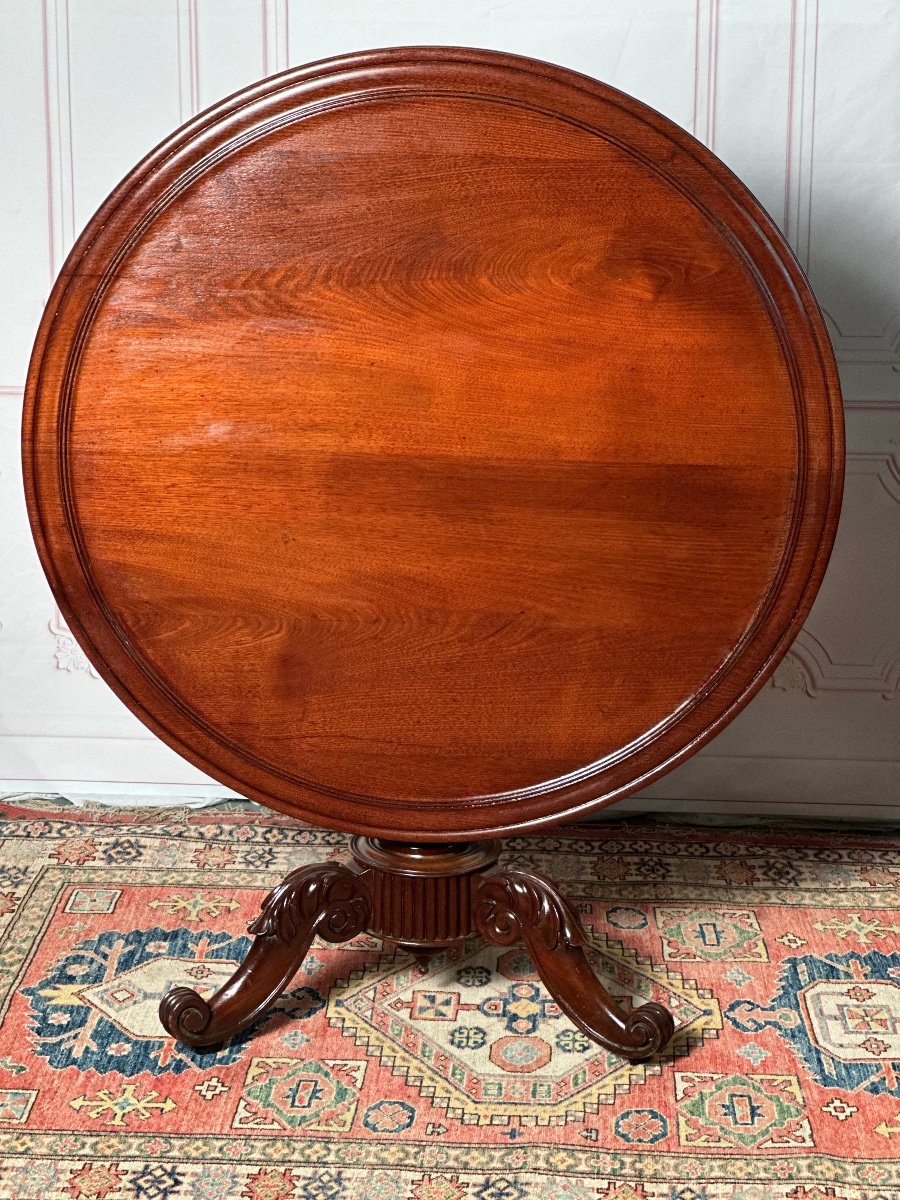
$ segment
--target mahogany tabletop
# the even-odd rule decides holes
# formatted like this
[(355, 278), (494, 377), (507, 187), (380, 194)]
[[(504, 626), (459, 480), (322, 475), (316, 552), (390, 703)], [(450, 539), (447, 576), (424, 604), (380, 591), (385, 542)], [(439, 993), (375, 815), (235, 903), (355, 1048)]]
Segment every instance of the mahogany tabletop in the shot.
[(572, 818), (633, 791), (696, 750), (750, 699), (796, 636), (821, 580), (837, 522), (843, 469), (840, 395), (829, 340), (810, 288), (776, 227), (741, 183), (692, 137), (641, 103), (581, 75), (529, 59), (479, 50), (409, 48), (356, 54), (285, 72), (228, 99), (178, 130), (125, 179), (83, 232), (51, 296), (32, 359), (23, 431), (29, 509), (42, 562), (70, 628), (109, 685), (152, 730), (201, 769), (244, 794), (323, 825), (386, 837), (433, 840), (509, 831)]

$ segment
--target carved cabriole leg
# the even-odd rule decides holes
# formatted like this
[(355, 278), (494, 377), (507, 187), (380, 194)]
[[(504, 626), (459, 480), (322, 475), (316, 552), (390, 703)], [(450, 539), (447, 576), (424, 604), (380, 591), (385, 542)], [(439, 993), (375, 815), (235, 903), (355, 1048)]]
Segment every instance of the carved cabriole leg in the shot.
[(538, 874), (515, 870), (501, 870), (484, 876), (475, 893), (475, 916), (480, 932), (490, 941), (505, 946), (521, 941), (528, 949), (541, 980), (572, 1022), (604, 1047), (634, 1061), (648, 1058), (668, 1044), (675, 1030), (672, 1016), (663, 1006), (651, 1001), (626, 1015), (599, 982), (584, 953), (584, 931), (578, 916), (552, 883)]
[(219, 991), (207, 1001), (191, 988), (179, 987), (168, 992), (160, 1004), (160, 1018), (166, 1030), (180, 1041), (201, 1048), (219, 1044), (251, 1024), (269, 1008), (293, 978), (316, 935), (333, 942), (348, 941), (366, 928), (370, 907), (367, 890), (355, 872), (339, 864), (317, 864), (296, 869), (265, 898), (260, 915), (247, 928), (256, 938), (242, 965)]

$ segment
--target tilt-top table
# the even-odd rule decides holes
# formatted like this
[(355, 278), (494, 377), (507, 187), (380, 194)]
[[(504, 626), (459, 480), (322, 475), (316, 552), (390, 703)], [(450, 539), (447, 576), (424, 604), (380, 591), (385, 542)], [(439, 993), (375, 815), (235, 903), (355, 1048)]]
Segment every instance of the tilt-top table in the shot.
[(771, 220), (729, 171), (690, 136), (639, 102), (574, 72), (510, 55), (467, 49), (406, 48), (351, 55), (285, 72), (224, 101), (175, 133), (128, 175), (83, 232), (49, 300), (31, 364), (24, 427), (26, 489), (36, 542), (61, 610), (90, 660), (127, 706), (182, 756), (235, 790), (292, 815), (353, 833), (353, 867), (329, 863), (295, 870), (265, 901), (247, 961), (213, 998), (175, 987), (160, 1006), (166, 1030), (196, 1047), (217, 1044), (258, 1017), (292, 978), (315, 935), (338, 942), (366, 929), (422, 956), (477, 931), (498, 944), (523, 940), (545, 985), (574, 1023), (609, 1049), (636, 1059), (653, 1054), (671, 1038), (673, 1018), (655, 1002), (624, 1012), (601, 987), (585, 958), (580, 921), (549, 879), (496, 865), (501, 836), (579, 818), (643, 786), (712, 738), (763, 683), (802, 625), (824, 571), (838, 515), (842, 473), (840, 396), (829, 341), (808, 284)]

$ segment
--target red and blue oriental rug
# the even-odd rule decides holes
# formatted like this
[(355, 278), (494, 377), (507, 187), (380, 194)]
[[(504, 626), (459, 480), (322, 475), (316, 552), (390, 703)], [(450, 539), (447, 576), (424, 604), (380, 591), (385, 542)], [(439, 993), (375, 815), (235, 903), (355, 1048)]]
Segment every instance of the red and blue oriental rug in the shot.
[(661, 1001), (676, 1015), (677, 1038), (661, 1060), (635, 1066), (606, 1053), (571, 1026), (542, 987), (524, 950), (487, 947), (477, 939), (422, 966), (367, 935), (339, 948), (317, 941), (288, 993), (258, 1025), (216, 1052), (193, 1052), (163, 1034), (156, 1015), (160, 997), (173, 982), (211, 992), (230, 974), (251, 943), (245, 930), (267, 890), (298, 864), (347, 857), (345, 837), (254, 810), (167, 814), (97, 813), (34, 803), (0, 807), (0, 1197), (18, 1200), (886, 1200), (900, 1198), (900, 837), (806, 831), (739, 831), (632, 823), (506, 841), (505, 860), (551, 874), (579, 909), (591, 936), (594, 969), (625, 1004)]

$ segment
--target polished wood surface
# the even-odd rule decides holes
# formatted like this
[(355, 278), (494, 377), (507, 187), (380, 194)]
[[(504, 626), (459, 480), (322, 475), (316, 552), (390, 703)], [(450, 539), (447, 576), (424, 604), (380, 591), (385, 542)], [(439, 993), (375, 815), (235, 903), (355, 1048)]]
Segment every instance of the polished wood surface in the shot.
[(448, 839), (504, 832), (574, 816), (630, 792), (699, 747), (747, 702), (797, 634), (823, 574), (838, 515), (842, 459), (840, 400), (831, 350), (811, 291), (775, 227), (736, 179), (688, 134), (634, 100), (564, 69), (487, 51), (418, 50), (377, 51), (290, 71), (226, 101), (173, 135), (124, 181), (79, 239), (47, 307), (29, 377), (24, 433), (29, 510), (43, 563), (65, 617), (91, 660), (132, 710), (180, 753), (239, 792), (318, 823), (384, 838)]

